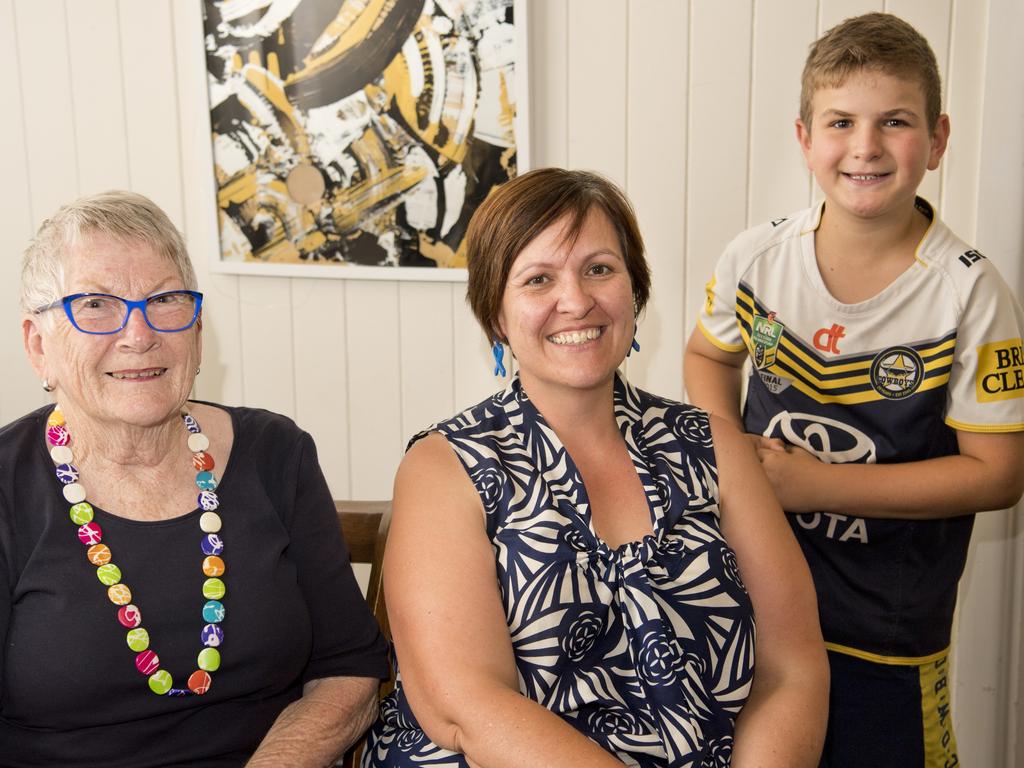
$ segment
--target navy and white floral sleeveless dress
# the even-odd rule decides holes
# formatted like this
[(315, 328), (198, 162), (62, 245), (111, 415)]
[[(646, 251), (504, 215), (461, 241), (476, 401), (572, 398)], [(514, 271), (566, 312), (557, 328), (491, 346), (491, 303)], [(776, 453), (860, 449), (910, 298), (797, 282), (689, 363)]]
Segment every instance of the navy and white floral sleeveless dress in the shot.
[[(496, 558), (497, 574), (523, 693), (554, 712), (630, 766), (729, 766), (734, 720), (748, 696), (753, 673), (755, 632), (752, 606), (738, 573), (735, 557), (720, 532), (717, 472), (708, 419), (704, 411), (643, 393), (616, 376), (614, 391), (615, 416), (647, 496), (654, 534), (611, 550), (593, 531), (586, 492), (570, 456), (515, 379), (505, 391), (412, 439), (436, 430), (447, 438), (479, 492)], [(362, 766), (467, 766), (463, 757), (434, 745), (420, 728), (404, 696), (400, 674), (394, 692), (381, 703), (381, 714), (371, 733)]]

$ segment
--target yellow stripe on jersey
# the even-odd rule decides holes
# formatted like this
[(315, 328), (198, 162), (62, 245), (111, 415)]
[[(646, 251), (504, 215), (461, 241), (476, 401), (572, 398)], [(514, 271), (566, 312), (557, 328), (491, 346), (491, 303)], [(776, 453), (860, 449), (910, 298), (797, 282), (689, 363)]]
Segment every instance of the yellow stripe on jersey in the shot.
[(701, 319), (698, 317), (697, 327), (708, 341), (716, 347), (724, 351), (731, 353), (742, 352), (746, 351), (747, 347), (745, 344), (741, 344), (735, 345), (722, 342), (715, 337), (704, 325)]
[[(839, 359), (834, 361), (822, 360), (804, 351), (784, 331), (778, 343), (776, 362), (764, 370), (791, 380), (796, 389), (819, 403), (836, 403), (850, 405), (883, 400), (884, 396), (874, 388), (871, 379), (872, 358), (852, 361)], [(943, 386), (949, 382), (955, 344), (954, 337), (917, 350), (921, 358), (930, 358), (924, 365), (919, 391), (926, 391)], [(754, 298), (740, 289), (737, 293), (735, 310), (740, 321), (738, 324), (747, 351), (754, 348), (747, 328), (753, 327), (753, 315), (745, 306), (754, 306)], [(716, 346), (730, 352), (739, 351), (731, 346), (727, 347), (718, 342), (705, 330), (705, 334)], [(945, 373), (927, 378), (927, 373), (946, 368)], [(852, 375), (826, 379), (822, 376), (844, 373)], [(785, 363), (792, 371), (783, 371), (777, 366), (778, 362)], [(835, 393), (843, 389), (853, 389), (856, 391)]]
[(1011, 424), (989, 425), (970, 424), (952, 419), (947, 417), (944, 421), (947, 425), (956, 430), (969, 432), (986, 433), (1008, 433), (1024, 431), (1024, 423)]
[(923, 768), (944, 768), (958, 764), (957, 748), (950, 705), (948, 669), (948, 658), (944, 655), (942, 658), (919, 667), (919, 680), (921, 696), (924, 755)]
[(825, 647), (829, 650), (851, 656), (877, 664), (911, 666), (920, 666), (926, 664), (931, 664), (947, 656), (949, 651), (948, 647), (938, 652), (926, 656), (914, 657), (887, 656), (829, 642), (825, 642)]

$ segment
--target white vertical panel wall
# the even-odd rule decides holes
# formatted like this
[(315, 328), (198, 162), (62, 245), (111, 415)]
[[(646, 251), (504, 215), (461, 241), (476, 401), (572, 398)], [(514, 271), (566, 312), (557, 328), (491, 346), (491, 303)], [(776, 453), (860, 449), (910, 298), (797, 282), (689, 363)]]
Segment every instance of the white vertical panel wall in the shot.
[[(328, 481), (336, 497), (387, 498), (404, 442), (414, 431), (496, 390), (488, 348), (465, 305), (463, 284), (242, 277), (210, 273), (207, 260), (217, 247), (199, 0), (0, 0), (0, 103), (10, 106), (0, 124), (0, 224), (0, 322), (0, 355), (7, 373), (0, 394), (0, 421), (8, 421), (45, 401), (21, 351), (17, 294), (19, 255), (35, 227), (63, 201), (108, 188), (128, 187), (153, 197), (185, 232), (205, 294), (204, 361), (196, 392), (202, 398), (268, 408), (290, 415), (315, 436)], [(979, 245), (1020, 292), (1024, 199), (1024, 95), (1019, 87), (1024, 55), (1013, 34), (1024, 22), (1017, 0), (529, 0), (531, 150), (534, 164), (597, 169), (625, 187), (637, 208), (654, 274), (653, 298), (639, 330), (642, 352), (628, 363), (629, 376), (644, 388), (681, 397), (682, 350), (713, 263), (729, 238), (750, 224), (803, 207), (815, 194), (793, 137), (803, 56), (815, 35), (846, 17), (873, 9), (903, 14), (930, 38), (942, 68), (954, 133), (943, 167), (923, 187), (956, 230)], [(1024, 578), (1024, 540), (1018, 514), (982, 515), (965, 581), (958, 631), (955, 710), (964, 765), (1024, 765), (1016, 734), (1024, 725), (1021, 707), (1021, 591)]]

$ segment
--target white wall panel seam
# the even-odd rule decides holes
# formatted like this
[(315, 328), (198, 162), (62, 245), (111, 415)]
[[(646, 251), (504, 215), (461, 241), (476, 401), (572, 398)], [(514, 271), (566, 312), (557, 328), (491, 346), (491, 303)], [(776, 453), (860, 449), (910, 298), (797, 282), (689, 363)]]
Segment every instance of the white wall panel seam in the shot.
[[(169, 10), (172, 22), (170, 26), (172, 64), (175, 81), (175, 86), (173, 95), (176, 114), (182, 114), (182, 106), (180, 98), (180, 90), (177, 82), (180, 70), (178, 62), (178, 56), (177, 31), (174, 24), (174, 10), (172, 1)], [(182, 166), (180, 190), (180, 202), (183, 220), (182, 224), (183, 228), (187, 217), (185, 213), (187, 204), (186, 199), (186, 180), (184, 174), (184, 161)], [(176, 136), (179, 157), (184, 159), (184, 144), (182, 127), (179, 120)]]
[[(291, 341), (288, 351), (292, 381), (292, 412), (297, 420), (299, 416), (299, 374), (296, 363), (296, 331), (297, 325), (295, 316), (298, 305), (295, 293), (297, 284), (296, 280), (288, 278), (289, 292), (289, 308), (288, 317), (290, 325), (289, 337)], [(307, 290), (306, 301), (309, 301), (309, 291)]]
[(32, 190), (32, 174), (28, 164), (30, 156), (27, 136), (29, 129), (27, 122), (22, 85), (22, 75), (20, 45), (18, 33), (19, 29), (17, 22), (17, 9), (18, 3), (14, 0), (8, 0), (11, 8), (12, 30), (15, 48), (16, 71), (13, 73), (19, 106), (19, 116), (22, 127), (22, 155), (25, 159), (26, 173), (27, 200), (30, 216), (29, 231), (34, 232), (38, 212), (34, 210)]
[[(689, 220), (691, 164), (692, 108), (692, 99), (694, 70), (693, 19), (693, 0), (687, 0), (687, 45), (686, 58), (687, 64), (685, 98), (685, 116), (686, 126), (683, 150), (685, 165), (683, 176), (683, 229), (681, 242), (683, 263), (682, 276), (682, 301), (683, 307), (682, 316), (684, 348), (687, 337), (687, 331), (692, 321), (691, 313), (695, 315), (694, 309), (689, 306), (688, 266), (690, 258), (689, 247)], [(682, 391), (683, 400), (689, 399), (684, 384)], [(681, 369), (679, 375), (684, 376)]]
[[(72, 97), (67, 113), (72, 135), (76, 138), (74, 144), (75, 166), (75, 187), (77, 195), (82, 195), (81, 180), (80, 156), (77, 138), (78, 132), (75, 116), (74, 101)], [(74, 74), (71, 64), (71, 57), (70, 53), (72, 49), (70, 37), (69, 22), (67, 14), (67, 0), (61, 3), (64, 9), (64, 19), (63, 28), (66, 54), (65, 59), (67, 65), (69, 86), (73, 91), (74, 85)]]
[[(118, 41), (119, 57), (121, 64), (119, 75), (122, 98), (121, 102), (123, 110), (121, 116), (125, 139), (124, 153), (128, 190), (134, 189), (132, 177), (132, 165), (127, 138), (129, 129), (127, 95), (127, 85), (125, 79), (125, 68), (128, 63), (125, 59), (124, 54), (123, 34), (120, 11), (120, 3), (118, 3), (117, 11), (114, 15), (117, 28), (116, 35)], [(181, 105), (176, 101), (175, 106), (177, 115), (181, 116)], [(175, 58), (175, 81), (178, 77), (177, 62)], [(174, 31), (172, 23), (170, 32), (174, 41)]]
[[(949, 114), (949, 93), (952, 77), (953, 43), (955, 38), (954, 29), (956, 0), (950, 0), (947, 27), (946, 52), (946, 60), (944, 64), (945, 77), (943, 79), (941, 93), (941, 112)], [(945, 209), (943, 203), (946, 197), (947, 163), (941, 163), (939, 170), (939, 191), (936, 202), (939, 207), (940, 215)]]
[(749, 9), (750, 20), (748, 74), (747, 126), (746, 155), (746, 192), (744, 196), (745, 206), (744, 216), (745, 228), (752, 227), (751, 212), (753, 205), (752, 199), (754, 190), (753, 175), (754, 156), (755, 148), (754, 144), (755, 98), (755, 88), (757, 81), (755, 77), (757, 34), (757, 12), (758, 0), (750, 0)]
[(345, 310), (344, 314), (345, 324), (344, 332), (346, 337), (345, 348), (346, 361), (344, 375), (345, 391), (346, 395), (344, 404), (345, 412), (345, 422), (348, 427), (345, 435), (348, 489), (345, 498), (354, 498), (353, 477), (354, 469), (353, 465), (352, 416), (351, 373), (353, 361), (348, 357), (351, 346), (348, 336), (349, 332), (348, 311), (350, 300), (348, 293), (350, 281), (344, 280), (343, 292), (345, 304)]
[(757, 0), (750, 0), (748, 7), (750, 19), (748, 71), (747, 128), (746, 177), (746, 188), (744, 217), (745, 227), (752, 227), (751, 216), (753, 183), (752, 182), (754, 147), (754, 129), (755, 103), (754, 88), (755, 84), (754, 69), (756, 61), (755, 48), (757, 37), (756, 33), (757, 11)]

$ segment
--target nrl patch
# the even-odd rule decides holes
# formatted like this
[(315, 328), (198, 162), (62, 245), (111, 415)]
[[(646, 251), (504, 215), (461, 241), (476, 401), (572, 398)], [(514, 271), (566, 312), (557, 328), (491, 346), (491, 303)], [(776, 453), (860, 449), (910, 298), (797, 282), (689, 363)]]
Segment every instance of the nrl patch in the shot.
[(789, 388), (793, 383), (791, 379), (761, 370), (758, 370), (757, 372), (762, 382), (768, 391), (775, 395), (779, 394)]
[(905, 346), (889, 347), (881, 352), (872, 361), (870, 372), (870, 379), (873, 387), (879, 394), (888, 399), (899, 400), (914, 394), (920, 386), (924, 375), (924, 362), (916, 350)]
[(753, 361), (755, 368), (760, 369), (770, 368), (775, 363), (778, 345), (785, 326), (775, 320), (776, 312), (769, 312), (766, 317), (755, 314), (753, 318), (751, 340)]

